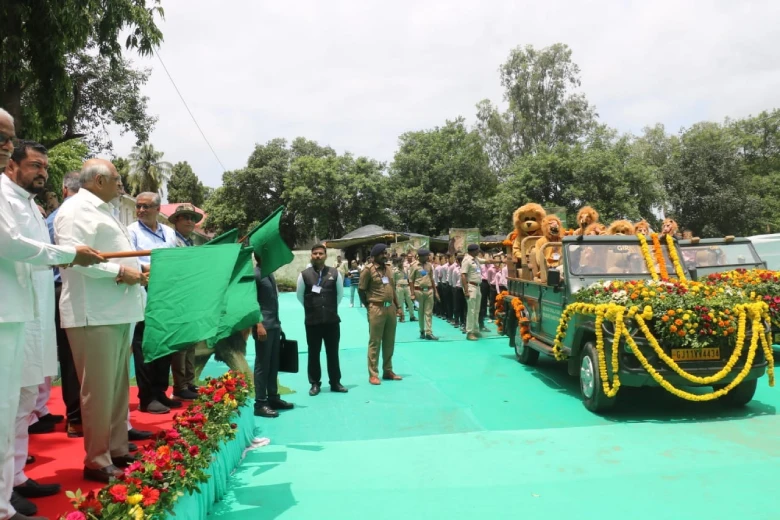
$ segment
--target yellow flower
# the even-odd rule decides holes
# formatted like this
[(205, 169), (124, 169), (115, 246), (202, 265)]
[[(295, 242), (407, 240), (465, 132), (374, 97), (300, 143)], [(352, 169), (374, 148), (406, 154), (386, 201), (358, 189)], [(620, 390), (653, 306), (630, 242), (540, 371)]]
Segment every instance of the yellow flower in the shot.
[(126, 500), (127, 504), (131, 505), (135, 505), (143, 501), (143, 495), (139, 493), (136, 494), (130, 495), (129, 495)]
[(686, 314), (683, 315), (683, 320), (687, 321), (690, 320), (690, 315), (686, 313)]

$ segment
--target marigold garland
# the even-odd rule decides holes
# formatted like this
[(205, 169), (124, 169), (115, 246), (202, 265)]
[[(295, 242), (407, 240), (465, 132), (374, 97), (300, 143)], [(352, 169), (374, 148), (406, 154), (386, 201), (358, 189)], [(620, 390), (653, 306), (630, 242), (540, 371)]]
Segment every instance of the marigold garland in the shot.
[(518, 321), (520, 329), (520, 335), (523, 342), (529, 341), (532, 337), (528, 318), (523, 315), (525, 308), (520, 298), (516, 297), (511, 302), (514, 309), (516, 317)]
[(686, 281), (685, 273), (680, 262), (680, 260), (676, 250), (674, 240), (671, 235), (667, 234), (666, 236), (666, 240), (670, 258), (671, 259), (677, 276), (680, 281)]
[(656, 262), (658, 266), (660, 277), (662, 281), (668, 281), (669, 277), (659, 238), (657, 233), (652, 233), (651, 236), (653, 243), (655, 258)]
[(639, 240), (641, 253), (645, 262), (647, 268), (654, 282), (658, 282), (659, 278), (654, 265), (645, 236), (642, 234), (638, 234), (637, 236)]
[(509, 295), (509, 291), (503, 291), (496, 296), (495, 317), (496, 315), (495, 324), (497, 325), (497, 329), (499, 333), (503, 333), (504, 328), (502, 319), (505, 315), (505, 297)]
[[(618, 351), (620, 337), (625, 338), (627, 345), (643, 367), (659, 385), (671, 393), (681, 398), (692, 401), (709, 401), (723, 396), (743, 381), (752, 367), (759, 339), (768, 364), (767, 374), (770, 388), (775, 385), (773, 358), (769, 340), (762, 327), (761, 320), (769, 317), (767, 303), (761, 302), (735, 305), (734, 312), (738, 318), (737, 343), (727, 365), (717, 373), (707, 377), (699, 377), (685, 371), (665, 353), (645, 323), (653, 317), (653, 310), (648, 304), (640, 314), (638, 306), (627, 307), (613, 303), (595, 305), (578, 302), (565, 307), (553, 343), (553, 352), (556, 359), (561, 360), (567, 358), (563, 352), (563, 343), (570, 318), (574, 314), (596, 315), (596, 345), (603, 390), (608, 397), (615, 397), (620, 386), (618, 373), (619, 367)], [(654, 369), (644, 356), (626, 327), (624, 317), (635, 320), (650, 345), (662, 361), (677, 374), (695, 384), (709, 385), (723, 379), (731, 372), (738, 361), (744, 348), (748, 316), (752, 323), (752, 335), (746, 364), (733, 381), (720, 390), (705, 394), (693, 394), (676, 388)], [(602, 325), (604, 319), (613, 322), (615, 326), (612, 347), (612, 368), (613, 374), (611, 386), (608, 377)]]

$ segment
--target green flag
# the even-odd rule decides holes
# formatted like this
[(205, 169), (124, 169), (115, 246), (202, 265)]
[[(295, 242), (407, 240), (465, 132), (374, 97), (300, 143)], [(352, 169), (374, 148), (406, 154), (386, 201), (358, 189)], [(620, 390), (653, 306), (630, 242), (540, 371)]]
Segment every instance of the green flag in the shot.
[(214, 238), (205, 244), (203, 245), (214, 245), (232, 243), (236, 243), (238, 238), (238, 229), (235, 228)]
[(240, 244), (224, 244), (224, 245), (187, 248), (154, 249), (151, 254), (151, 270), (148, 288), (148, 301), (145, 312), (145, 328), (142, 348), (146, 362), (162, 357), (199, 341), (208, 339), (218, 334), (225, 313), (226, 297), (241, 251)]
[(207, 340), (210, 347), (220, 340), (229, 336), (233, 333), (250, 327), (262, 321), (260, 310), (257, 299), (257, 294), (251, 248), (242, 248), (235, 263), (225, 297), (225, 306), (215, 335)]
[(283, 205), (276, 210), (253, 230), (249, 234), (249, 243), (254, 250), (255, 254), (261, 258), (263, 275), (270, 275), (281, 267), (293, 261), (294, 255), (282, 238), (280, 234), (280, 220), (284, 209)]

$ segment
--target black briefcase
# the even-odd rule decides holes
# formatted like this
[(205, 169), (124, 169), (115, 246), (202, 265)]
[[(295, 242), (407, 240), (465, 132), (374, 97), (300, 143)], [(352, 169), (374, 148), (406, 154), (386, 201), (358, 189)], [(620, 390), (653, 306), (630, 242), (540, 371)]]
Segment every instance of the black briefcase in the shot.
[(281, 337), (279, 368), (279, 372), (298, 373), (299, 369), (298, 342), (294, 340), (287, 340), (283, 331)]

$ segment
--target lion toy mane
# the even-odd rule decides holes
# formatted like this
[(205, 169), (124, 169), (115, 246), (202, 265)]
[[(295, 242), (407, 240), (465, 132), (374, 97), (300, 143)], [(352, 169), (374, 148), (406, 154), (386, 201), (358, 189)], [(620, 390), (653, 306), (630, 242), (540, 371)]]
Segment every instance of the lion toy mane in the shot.
[(521, 247), (523, 239), (529, 236), (542, 236), (542, 231), (541, 224), (546, 215), (545, 211), (540, 204), (533, 203), (528, 203), (516, 210), (513, 215), (513, 220), (517, 235), (514, 240), (513, 245), (513, 255), (521, 263), (523, 257)]
[(666, 218), (663, 222), (661, 232), (661, 236), (670, 235), (674, 236), (678, 230), (678, 225), (675, 220), (670, 218)]
[(588, 227), (599, 222), (599, 214), (595, 209), (589, 206), (585, 206), (580, 209), (577, 215), (577, 222), (578, 228), (572, 233), (575, 235), (583, 235)]
[(634, 226), (629, 221), (625, 220), (617, 220), (610, 224), (607, 234), (612, 235), (634, 235), (635, 233)]
[(534, 273), (534, 277), (542, 282), (546, 282), (546, 277), (545, 260), (547, 268), (559, 268), (562, 264), (561, 246), (556, 246), (550, 247), (543, 250), (544, 246), (549, 243), (560, 242), (563, 235), (563, 226), (561, 221), (556, 215), (547, 215), (542, 222), (542, 228), (543, 236), (536, 242), (534, 254), (535, 256)]
[(644, 218), (634, 225), (635, 235), (643, 235), (647, 237), (651, 236), (652, 230), (648, 222)]

